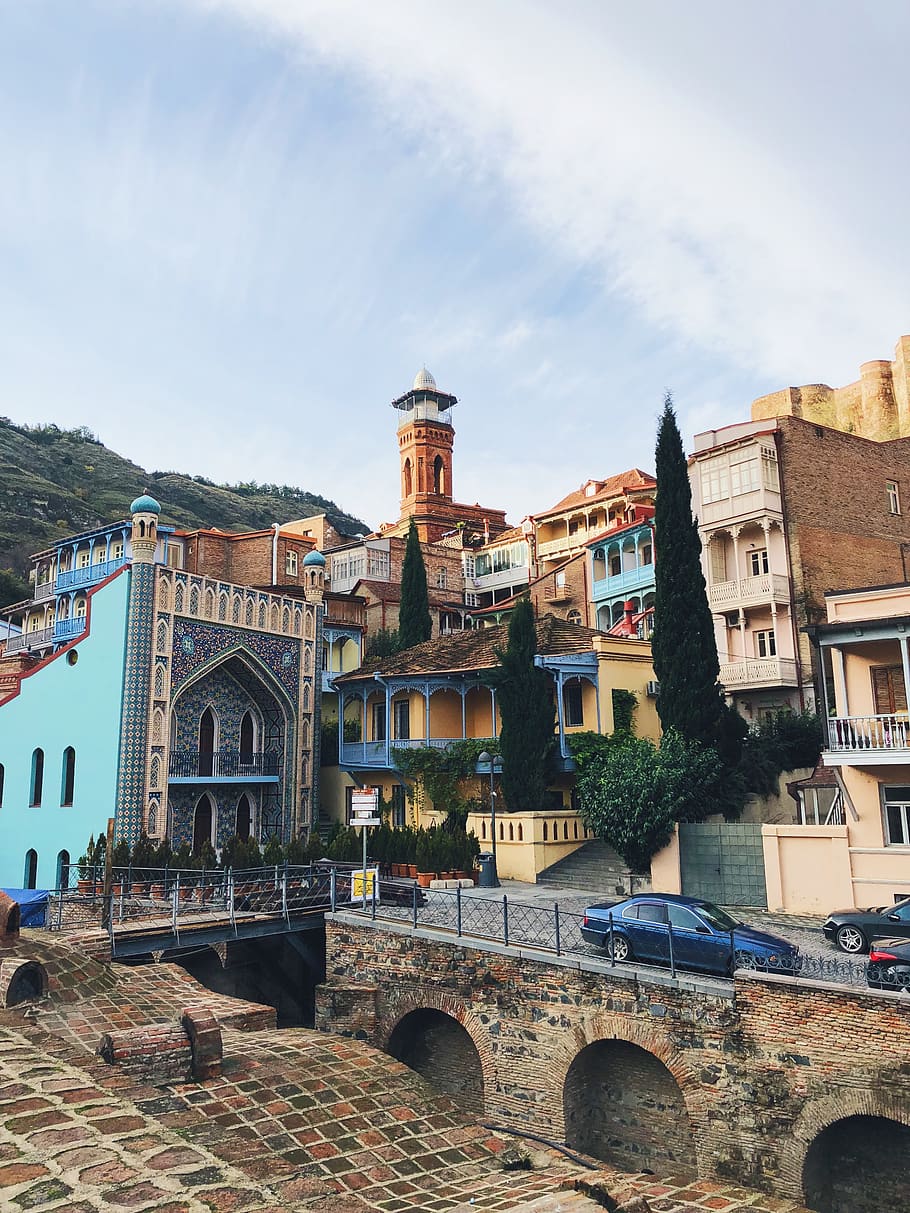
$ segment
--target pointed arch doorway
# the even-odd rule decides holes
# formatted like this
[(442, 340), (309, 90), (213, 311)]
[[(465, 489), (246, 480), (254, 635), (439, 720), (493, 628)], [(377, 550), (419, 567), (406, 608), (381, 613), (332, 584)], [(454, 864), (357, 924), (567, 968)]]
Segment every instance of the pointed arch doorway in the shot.
[(203, 845), (207, 842), (211, 845), (213, 838), (214, 807), (210, 796), (206, 793), (198, 801), (195, 808), (193, 820), (193, 837), (192, 848), (193, 854), (197, 855), (201, 852)]

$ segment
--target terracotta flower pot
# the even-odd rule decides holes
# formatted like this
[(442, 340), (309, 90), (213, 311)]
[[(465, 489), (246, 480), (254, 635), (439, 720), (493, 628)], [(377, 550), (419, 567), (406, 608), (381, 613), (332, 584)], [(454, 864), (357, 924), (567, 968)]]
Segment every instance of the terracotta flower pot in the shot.
[(158, 901), (166, 901), (166, 893), (165, 884), (158, 882), (151, 884), (150, 893), (152, 899)]
[(418, 876), (418, 872), (416, 864), (410, 864), (408, 865), (404, 865), (407, 869), (406, 875), (410, 878), (415, 880)]
[(88, 878), (77, 878), (77, 892), (81, 895), (88, 895), (92, 893), (94, 883), (92, 879)]
[(416, 876), (418, 884), (421, 888), (428, 888), (432, 880), (436, 878), (436, 874), (431, 872), (417, 872)]

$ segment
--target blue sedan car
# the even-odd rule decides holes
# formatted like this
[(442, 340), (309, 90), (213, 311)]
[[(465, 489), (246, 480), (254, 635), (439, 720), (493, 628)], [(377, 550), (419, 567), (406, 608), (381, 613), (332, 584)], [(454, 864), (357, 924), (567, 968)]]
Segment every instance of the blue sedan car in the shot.
[(675, 965), (729, 976), (736, 968), (759, 968), (792, 974), (798, 966), (798, 948), (782, 938), (744, 925), (710, 902), (695, 898), (668, 894), (641, 894), (620, 902), (602, 902), (589, 906), (585, 911), (581, 933), (586, 942), (610, 950), (616, 961), (636, 960), (656, 964), (669, 964), (671, 945)]

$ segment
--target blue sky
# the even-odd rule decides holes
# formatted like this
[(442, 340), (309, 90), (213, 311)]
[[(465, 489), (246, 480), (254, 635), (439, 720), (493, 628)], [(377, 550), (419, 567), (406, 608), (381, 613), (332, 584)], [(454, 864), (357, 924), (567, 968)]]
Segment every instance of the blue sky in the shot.
[(716, 3), (490, 0), (78, 0), (0, 0), (0, 411), (16, 420), (91, 426), (108, 444), (145, 466), (237, 480), (289, 482), (325, 494), (372, 525), (398, 516), (396, 416), (388, 406), (425, 362), (443, 389), (457, 394), (455, 498), (505, 508), (513, 521), (547, 507), (590, 477), (653, 464), (654, 425), (665, 387), (673, 389), (685, 435), (746, 417), (752, 398), (792, 383), (853, 381), (862, 361), (891, 356), (897, 336), (910, 330), (906, 65), (910, 10), (904, 3)]

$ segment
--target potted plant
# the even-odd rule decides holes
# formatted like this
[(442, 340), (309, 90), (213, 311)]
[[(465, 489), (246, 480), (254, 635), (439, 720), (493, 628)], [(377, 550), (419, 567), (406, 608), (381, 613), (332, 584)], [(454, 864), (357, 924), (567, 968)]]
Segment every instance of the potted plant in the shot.
[(167, 871), (170, 866), (172, 858), (172, 849), (169, 841), (165, 838), (154, 850), (152, 858), (152, 878), (150, 890), (150, 894), (153, 900), (166, 901), (167, 889), (166, 883), (167, 877)]
[(200, 904), (204, 904), (211, 898), (213, 891), (213, 885), (209, 874), (216, 869), (218, 861), (215, 849), (207, 838), (203, 843), (198, 856), (198, 864), (202, 870), (202, 875), (198, 884), (198, 897)]
[(148, 893), (149, 870), (153, 862), (155, 850), (154, 845), (143, 831), (134, 844), (130, 856), (130, 864), (132, 871), (132, 894), (145, 897)]
[(418, 837), (418, 832), (412, 827), (405, 827), (404, 833), (405, 839), (406, 864), (407, 870), (406, 875), (412, 879), (416, 879), (418, 873), (416, 860), (416, 856)]
[(416, 846), (416, 877), (420, 887), (427, 888), (436, 875), (434, 864), (435, 856), (435, 840), (431, 835), (431, 831), (419, 830)]
[(176, 872), (177, 878), (178, 896), (181, 901), (189, 900), (193, 891), (193, 881), (187, 877), (196, 868), (195, 860), (188, 842), (182, 842), (170, 859), (170, 867)]

